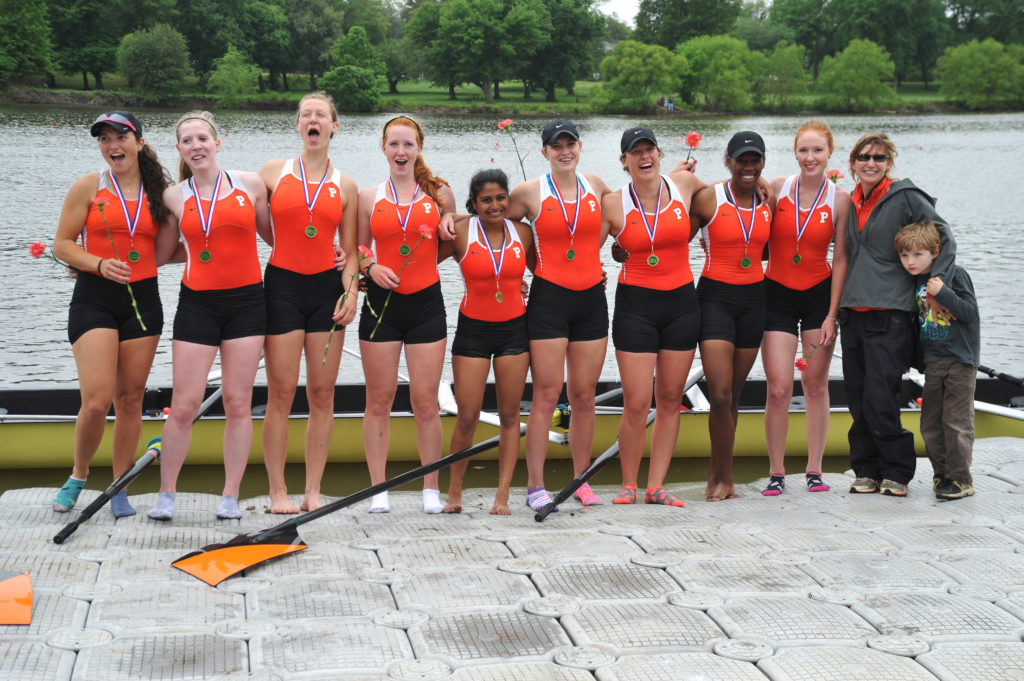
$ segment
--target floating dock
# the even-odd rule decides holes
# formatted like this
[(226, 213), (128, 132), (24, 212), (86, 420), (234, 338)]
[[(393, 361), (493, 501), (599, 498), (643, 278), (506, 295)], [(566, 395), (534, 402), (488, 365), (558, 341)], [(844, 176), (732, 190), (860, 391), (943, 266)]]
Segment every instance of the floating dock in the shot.
[[(202, 546), (277, 524), (282, 517), (265, 514), (267, 496), (244, 500), (241, 521), (215, 521), (216, 496), (180, 492), (173, 522), (156, 523), (145, 516), (156, 494), (131, 495), (139, 515), (115, 521), (105, 508), (60, 546), (51, 539), (76, 513), (58, 515), (49, 508), (54, 488), (13, 489), (0, 496), (0, 571), (29, 572), (35, 589), (31, 625), (0, 627), (0, 679), (7, 681), (125, 681), (209, 679), (219, 681), (431, 681), (1020, 681), (1024, 670), (1024, 440), (996, 438), (976, 442), (973, 497), (944, 503), (934, 499), (928, 460), (921, 458), (907, 498), (848, 494), (851, 475), (826, 474), (831, 492), (807, 493), (800, 470), (791, 472), (784, 495), (761, 497), (764, 480), (739, 487), (740, 499), (706, 504), (702, 484), (669, 486), (687, 507), (612, 506), (613, 487), (598, 488), (607, 505), (583, 509), (574, 499), (539, 524), (524, 503), (524, 490), (513, 489), (511, 517), (490, 516), (493, 489), (467, 490), (461, 515), (424, 515), (418, 489), (391, 494), (390, 514), (368, 514), (366, 502), (300, 527), (309, 549), (259, 565), (213, 588), (170, 566), (173, 560)], [(86, 491), (78, 505), (83, 508), (97, 492)]]

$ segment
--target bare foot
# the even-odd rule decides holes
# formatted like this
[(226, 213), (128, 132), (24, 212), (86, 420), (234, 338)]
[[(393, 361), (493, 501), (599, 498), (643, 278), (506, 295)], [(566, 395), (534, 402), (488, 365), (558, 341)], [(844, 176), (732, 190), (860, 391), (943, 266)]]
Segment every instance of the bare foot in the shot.
[(490, 514), (495, 515), (511, 515), (511, 511), (507, 503), (501, 503), (496, 501), (490, 510)]
[(716, 485), (713, 490), (710, 485), (706, 491), (706, 501), (711, 502), (715, 502), (738, 498), (733, 485)]
[(299, 510), (290, 500), (286, 494), (276, 495), (278, 494), (271, 494), (271, 500), (270, 513), (275, 514), (297, 514)]
[(455, 490), (449, 488), (447, 499), (447, 503), (442, 510), (442, 513), (461, 513), (463, 509), (461, 502), (462, 495), (461, 493), (461, 489)]
[(300, 511), (307, 512), (316, 510), (323, 506), (323, 504), (318, 493), (307, 493), (304, 498), (300, 506)]

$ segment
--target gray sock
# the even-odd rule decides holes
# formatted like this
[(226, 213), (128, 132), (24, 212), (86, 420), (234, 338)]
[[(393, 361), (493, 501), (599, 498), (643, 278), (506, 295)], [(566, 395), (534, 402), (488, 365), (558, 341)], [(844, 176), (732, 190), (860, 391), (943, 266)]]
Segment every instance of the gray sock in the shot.
[(171, 520), (173, 516), (175, 496), (175, 492), (160, 492), (156, 505), (148, 511), (148, 517), (152, 519), (165, 521)]
[(232, 495), (223, 495), (221, 503), (216, 512), (217, 519), (239, 519), (243, 516), (238, 504), (237, 498)]
[(111, 498), (111, 509), (115, 518), (119, 518), (124, 517), (136, 515), (136, 512), (127, 499), (126, 491), (122, 489), (116, 495)]

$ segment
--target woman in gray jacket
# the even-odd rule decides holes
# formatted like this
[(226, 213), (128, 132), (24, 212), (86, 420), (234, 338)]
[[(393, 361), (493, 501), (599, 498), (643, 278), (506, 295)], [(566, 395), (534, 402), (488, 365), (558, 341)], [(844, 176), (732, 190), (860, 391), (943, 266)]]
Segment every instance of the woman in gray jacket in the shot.
[(912, 433), (901, 427), (899, 397), (902, 375), (912, 363), (916, 328), (911, 317), (917, 311), (912, 277), (903, 268), (893, 244), (895, 235), (904, 225), (926, 219), (933, 221), (941, 235), (942, 247), (933, 265), (934, 276), (946, 278), (955, 264), (955, 242), (947, 224), (934, 210), (935, 201), (907, 179), (893, 180), (891, 173), (897, 153), (894, 143), (883, 133), (867, 133), (854, 145), (850, 155), (850, 170), (858, 184), (851, 194), (852, 204), (846, 234), (848, 265), (840, 306), (844, 380), (853, 423), (849, 432), (851, 466), (856, 476), (850, 492), (906, 496), (907, 484), (914, 476), (916, 460)]

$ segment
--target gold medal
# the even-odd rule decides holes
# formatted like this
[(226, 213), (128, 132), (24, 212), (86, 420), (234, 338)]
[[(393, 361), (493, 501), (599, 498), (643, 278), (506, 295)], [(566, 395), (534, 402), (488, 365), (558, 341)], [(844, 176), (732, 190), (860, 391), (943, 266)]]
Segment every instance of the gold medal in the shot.
[(503, 295), (501, 291), (496, 291), (495, 296), (496, 300), (499, 304), (503, 302)]
[(128, 260), (133, 263), (137, 262), (142, 258), (139, 252), (133, 248), (128, 254)]
[(652, 253), (647, 259), (647, 264), (652, 267), (657, 266), (659, 262), (658, 256)]
[(399, 249), (399, 253), (403, 256), (408, 256), (411, 252), (411, 247), (407, 244), (402, 244)]
[(749, 256), (744, 256), (740, 261), (740, 266), (745, 269), (747, 269), (752, 265), (752, 261)]
[(576, 255), (575, 251), (572, 247), (566, 251), (566, 256), (567, 260), (571, 261), (575, 259)]
[(801, 254), (797, 253), (792, 257), (792, 262), (796, 265), (797, 265), (801, 264), (802, 260)]
[(202, 262), (206, 263), (210, 262), (212, 258), (212, 253), (208, 250), (205, 249), (200, 252), (199, 257)]
[(317, 229), (314, 225), (310, 224), (305, 229), (305, 234), (308, 238), (312, 238), (316, 237), (317, 233)]

